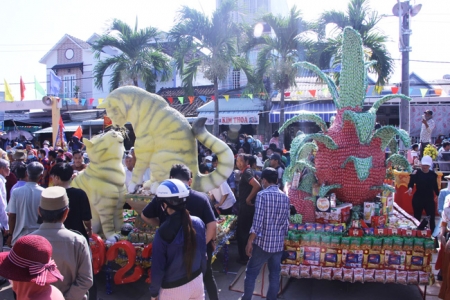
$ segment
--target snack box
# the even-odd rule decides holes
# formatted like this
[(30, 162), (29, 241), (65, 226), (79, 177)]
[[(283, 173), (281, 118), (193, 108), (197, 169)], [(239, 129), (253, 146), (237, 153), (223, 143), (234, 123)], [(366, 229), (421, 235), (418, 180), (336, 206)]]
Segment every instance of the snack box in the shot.
[(402, 232), (402, 236), (413, 237), (417, 236), (417, 230), (411, 229), (403, 229)]
[(320, 263), (320, 256), (321, 252), (320, 247), (300, 247), (300, 255), (302, 259), (302, 264), (307, 265), (317, 265), (317, 267)]
[(384, 250), (380, 253), (384, 254), (384, 265), (386, 269), (406, 270), (406, 266), (407, 252), (405, 251), (398, 251)]
[(371, 227), (377, 228), (384, 227), (386, 224), (386, 216), (372, 216), (371, 219)]
[(362, 237), (364, 233), (363, 229), (359, 228), (349, 228), (348, 234), (350, 235), (348, 236), (357, 237)]
[(371, 223), (371, 219), (375, 214), (375, 203), (371, 202), (364, 202), (363, 206), (364, 210), (363, 211), (364, 217), (364, 221), (367, 223)]
[(321, 248), (320, 261), (320, 266), (327, 267), (340, 267), (342, 264), (342, 249), (326, 248)]
[(368, 251), (364, 251), (364, 259), (363, 266), (364, 268), (373, 269), (383, 269), (384, 267), (384, 256), (381, 251), (371, 250), (366, 250)]
[(429, 267), (431, 260), (431, 254), (425, 254), (422, 252), (408, 251), (408, 253), (406, 259), (406, 266), (408, 270), (427, 271)]
[(431, 230), (417, 230), (416, 232), (417, 236), (416, 234), (417, 237), (430, 238), (431, 236)]
[(334, 214), (340, 215), (340, 221), (337, 223), (346, 223), (350, 217), (351, 209), (354, 206), (350, 203), (344, 203), (339, 205), (338, 204), (335, 208), (331, 208), (331, 214), (336, 213)]
[(351, 250), (343, 249), (342, 252), (342, 264), (344, 267), (353, 268), (361, 268), (363, 263), (364, 254), (364, 250)]

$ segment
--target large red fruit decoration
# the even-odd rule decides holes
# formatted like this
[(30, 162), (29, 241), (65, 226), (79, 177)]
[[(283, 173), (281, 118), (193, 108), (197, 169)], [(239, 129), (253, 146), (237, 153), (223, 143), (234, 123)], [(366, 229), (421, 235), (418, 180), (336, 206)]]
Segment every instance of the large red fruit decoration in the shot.
[[(332, 79), (315, 66), (306, 62), (299, 62), (294, 65), (314, 71), (327, 85), (334, 101), (337, 111), (336, 117), (329, 128), (321, 118), (314, 114), (301, 114), (289, 120), (280, 128), (280, 133), (291, 123), (301, 121), (313, 121), (321, 128), (322, 132), (308, 135), (301, 133), (291, 142), (291, 158), (292, 164), (286, 169), (284, 180), (291, 182), (294, 172), (300, 172), (310, 177), (302, 178), (298, 189), (310, 193), (316, 180), (321, 185), (319, 196), (324, 196), (330, 191), (334, 192), (339, 200), (357, 205), (372, 199), (382, 190), (391, 188), (383, 184), (386, 172), (386, 166), (390, 163), (403, 169), (410, 170), (410, 165), (404, 157), (398, 154), (393, 154), (385, 162), (385, 149), (388, 145), (392, 153), (397, 153), (397, 146), (396, 135), (400, 138), (406, 147), (409, 147), (410, 139), (406, 131), (388, 125), (374, 131), (376, 120), (376, 111), (385, 102), (394, 98), (411, 99), (401, 94), (384, 96), (373, 104), (372, 108), (362, 113), (367, 87), (367, 69), (377, 62), (372, 61), (365, 63), (361, 38), (355, 30), (348, 27), (344, 29), (342, 52), (342, 64), (339, 91)], [(307, 158), (311, 152), (318, 150), (313, 161)]]

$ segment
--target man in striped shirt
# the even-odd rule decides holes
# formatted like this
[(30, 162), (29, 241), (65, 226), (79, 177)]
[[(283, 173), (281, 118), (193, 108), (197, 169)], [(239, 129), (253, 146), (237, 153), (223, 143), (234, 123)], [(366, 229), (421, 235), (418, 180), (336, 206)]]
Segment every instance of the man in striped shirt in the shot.
[(281, 259), (284, 247), (284, 238), (288, 230), (290, 209), (289, 204), (289, 199), (277, 186), (278, 174), (276, 170), (270, 167), (263, 170), (261, 177), (261, 184), (264, 189), (257, 194), (255, 205), (255, 212), (250, 234), (246, 248), (246, 252), (250, 259), (247, 265), (244, 287), (244, 294), (241, 300), (251, 300), (256, 280), (262, 266), (267, 262), (269, 270), (269, 288), (267, 294), (267, 300), (277, 299), (279, 287), (279, 279)]

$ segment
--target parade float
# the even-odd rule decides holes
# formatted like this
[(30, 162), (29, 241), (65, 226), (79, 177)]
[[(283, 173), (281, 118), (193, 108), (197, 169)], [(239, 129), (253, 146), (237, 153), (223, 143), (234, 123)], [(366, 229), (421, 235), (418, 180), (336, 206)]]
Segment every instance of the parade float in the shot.
[[(87, 168), (73, 179), (72, 186), (83, 189), (87, 193), (91, 205), (93, 233), (90, 245), (92, 250), (94, 275), (105, 269), (107, 278), (107, 293), (112, 293), (112, 280), (116, 284), (123, 284), (136, 281), (146, 274), (150, 280), (152, 242), (157, 228), (151, 226), (142, 221), (139, 214), (145, 206), (154, 199), (154, 191), (161, 181), (169, 178), (169, 172), (173, 164), (182, 163), (188, 166), (192, 172), (192, 188), (198, 191), (207, 192), (217, 187), (230, 176), (234, 165), (234, 157), (228, 146), (205, 129), (205, 119), (200, 118), (191, 126), (179, 112), (171, 108), (164, 99), (157, 95), (149, 93), (137, 87), (127, 86), (112, 91), (102, 104), (117, 130), (111, 130), (94, 137), (90, 140), (85, 139), (86, 151), (91, 161)], [(123, 143), (126, 132), (123, 127), (127, 121), (132, 124), (136, 137), (135, 146), (136, 162), (131, 185), (127, 191), (125, 184), (125, 173), (122, 161), (125, 149)], [(219, 162), (216, 170), (207, 175), (200, 174), (198, 168), (197, 140), (217, 154)], [(217, 237), (218, 243), (214, 256), (225, 247), (225, 259), (228, 240), (233, 234), (236, 221), (236, 216), (219, 216)], [(149, 182), (142, 182), (142, 176), (147, 168), (151, 168), (151, 176)], [(131, 205), (132, 210), (122, 210), (125, 202)]]
[[(280, 128), (280, 132), (286, 129), (292, 122), (305, 121), (315, 122), (321, 129), (320, 133), (308, 134), (298, 133), (291, 145), (291, 165), (286, 168), (283, 180), (289, 187), (288, 194), (298, 214), (291, 219), (288, 235), (285, 239), (285, 249), (289, 255), (282, 265), (282, 275), (298, 278), (311, 278), (352, 282), (372, 282), (428, 285), (433, 279), (430, 265), (432, 252), (434, 248), (430, 230), (418, 228), (418, 222), (394, 202), (393, 195), (395, 189), (384, 181), (388, 169), (409, 173), (413, 170), (407, 160), (397, 153), (397, 138), (408, 148), (411, 140), (406, 131), (390, 126), (375, 129), (377, 109), (385, 102), (393, 98), (411, 99), (401, 94), (383, 96), (366, 112), (363, 108), (367, 87), (367, 71), (375, 62), (365, 62), (361, 38), (357, 32), (350, 28), (345, 28), (343, 35), (342, 66), (339, 89), (332, 80), (315, 66), (306, 62), (295, 63), (297, 67), (305, 68), (317, 74), (320, 79), (327, 84), (337, 110), (336, 116), (329, 126), (317, 115), (305, 113), (290, 119)], [(385, 150), (388, 146), (392, 154), (385, 160)]]

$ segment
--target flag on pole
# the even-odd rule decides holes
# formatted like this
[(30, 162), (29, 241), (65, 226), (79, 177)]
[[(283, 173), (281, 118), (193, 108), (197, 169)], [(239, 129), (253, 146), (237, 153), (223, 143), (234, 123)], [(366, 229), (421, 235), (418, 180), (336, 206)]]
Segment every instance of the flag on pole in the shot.
[(103, 131), (106, 131), (104, 130), (112, 126), (112, 121), (109, 117), (108, 118), (105, 114), (103, 118), (104, 119), (103, 126)]
[(40, 99), (46, 95), (45, 91), (44, 90), (37, 80), (35, 76), (34, 80), (35, 78), (35, 97), (36, 99)]
[(67, 145), (67, 140), (65, 135), (64, 128), (65, 128), (63, 122), (62, 117), (60, 117), (57, 136), (56, 138), (55, 145), (57, 147), (61, 147), (62, 149), (66, 149)]
[(21, 101), (24, 100), (25, 97), (25, 93), (24, 95), (26, 88), (26, 87), (22, 79), (22, 76), (20, 76), (20, 95), (21, 95), (20, 99)]
[(6, 81), (6, 79), (4, 79), (5, 93), (5, 101), (14, 101), (14, 97), (13, 96), (9, 85)]
[(73, 136), (79, 137), (78, 138), (80, 141), (82, 137), (82, 129), (80, 125), (74, 133)]
[(55, 75), (53, 71), (50, 71), (50, 94), (54, 95), (58, 95), (60, 90), (62, 80), (61, 82), (61, 79), (59, 77)]

